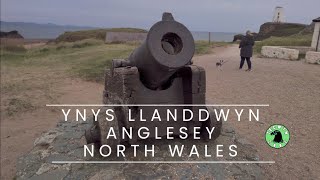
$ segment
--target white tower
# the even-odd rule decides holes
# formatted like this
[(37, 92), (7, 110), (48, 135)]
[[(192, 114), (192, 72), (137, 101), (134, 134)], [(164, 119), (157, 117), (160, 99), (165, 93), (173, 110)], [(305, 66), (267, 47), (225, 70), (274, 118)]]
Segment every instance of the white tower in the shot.
[(277, 23), (281, 23), (285, 22), (284, 18), (284, 14), (283, 7), (276, 7), (274, 12), (273, 21), (273, 22)]

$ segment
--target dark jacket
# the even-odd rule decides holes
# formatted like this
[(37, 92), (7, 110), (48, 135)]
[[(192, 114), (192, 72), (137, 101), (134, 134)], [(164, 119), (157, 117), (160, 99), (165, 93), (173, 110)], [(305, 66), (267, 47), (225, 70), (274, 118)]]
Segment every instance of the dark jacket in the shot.
[(254, 41), (253, 36), (249, 35), (245, 35), (247, 36), (244, 36), (240, 43), (239, 48), (241, 48), (240, 55), (242, 57), (252, 57), (253, 53), (253, 51)]

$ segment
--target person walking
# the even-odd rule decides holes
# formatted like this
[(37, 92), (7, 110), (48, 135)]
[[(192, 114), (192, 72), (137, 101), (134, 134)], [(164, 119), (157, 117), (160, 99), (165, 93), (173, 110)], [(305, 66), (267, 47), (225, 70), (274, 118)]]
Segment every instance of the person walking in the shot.
[(250, 60), (253, 54), (254, 39), (253, 36), (250, 31), (247, 31), (246, 34), (247, 35), (243, 37), (240, 43), (239, 48), (241, 48), (240, 52), (241, 60), (239, 69), (243, 69), (242, 68), (244, 64), (245, 59), (249, 68), (245, 71), (251, 71), (252, 66), (251, 64), (251, 60)]

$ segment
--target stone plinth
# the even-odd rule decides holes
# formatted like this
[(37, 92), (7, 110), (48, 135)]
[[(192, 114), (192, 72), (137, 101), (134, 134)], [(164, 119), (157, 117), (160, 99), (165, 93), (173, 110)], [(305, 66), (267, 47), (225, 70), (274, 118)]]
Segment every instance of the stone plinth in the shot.
[(275, 58), (291, 60), (298, 60), (299, 56), (299, 50), (286, 48), (275, 46), (263, 46), (262, 49), (261, 54), (265, 57), (271, 58)]
[(310, 51), (309, 50), (306, 54), (305, 60), (307, 63), (314, 64), (320, 64), (320, 52)]
[[(97, 155), (94, 157), (83, 157), (83, 146), (86, 142), (84, 140), (84, 132), (92, 122), (92, 118), (89, 122), (62, 122), (58, 123), (57, 127), (44, 134), (35, 141), (33, 150), (18, 159), (16, 179), (89, 179), (93, 180), (100, 179), (185, 179), (191, 178), (198, 179), (265, 179), (262, 168), (257, 164), (248, 164), (244, 165), (234, 164), (169, 164), (165, 163), (137, 164), (76, 164), (56, 164), (51, 161), (115, 161), (113, 160), (123, 161), (201, 161), (205, 160), (210, 161), (234, 161), (258, 161), (259, 159), (255, 146), (241, 137), (229, 126), (225, 124), (219, 137), (214, 141), (205, 141), (188, 139), (189, 140), (163, 140), (156, 142), (150, 139), (140, 142), (141, 145), (148, 144), (155, 144), (155, 157), (143, 157), (143, 151), (137, 149), (137, 157), (134, 157), (132, 150), (127, 149), (125, 158), (106, 157), (106, 158)], [(212, 157), (205, 159), (204, 158), (188, 157), (188, 151), (183, 152), (181, 157), (171, 157), (168, 148), (168, 144), (176, 145), (187, 144), (186, 149), (190, 150), (191, 145), (195, 145), (198, 147), (202, 147), (207, 144), (209, 146), (208, 153), (213, 155)], [(227, 156), (228, 151), (226, 149), (223, 157), (219, 158), (214, 157), (216, 152), (215, 144), (221, 144), (227, 147), (232, 144), (237, 145), (237, 149), (238, 155), (233, 158)]]

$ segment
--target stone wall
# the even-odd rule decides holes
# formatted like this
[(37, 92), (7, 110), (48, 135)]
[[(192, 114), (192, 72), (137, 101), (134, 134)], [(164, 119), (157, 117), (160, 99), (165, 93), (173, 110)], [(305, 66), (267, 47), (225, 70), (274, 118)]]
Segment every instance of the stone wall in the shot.
[(275, 58), (291, 60), (298, 60), (299, 56), (299, 50), (286, 48), (275, 46), (263, 46), (261, 52), (262, 56), (270, 58)]
[(106, 34), (106, 38), (105, 42), (107, 43), (116, 42), (141, 42), (145, 40), (147, 36), (147, 33), (141, 33), (123, 32), (107, 32)]

